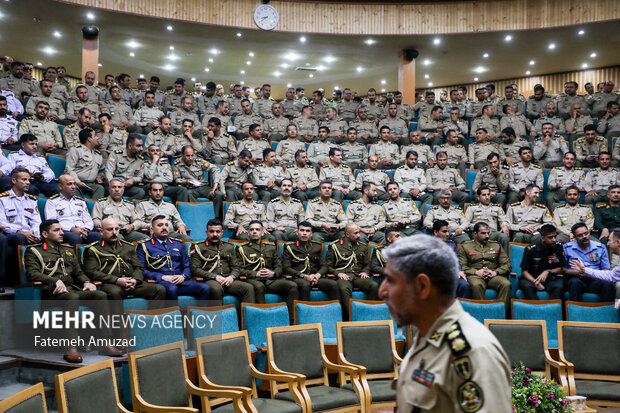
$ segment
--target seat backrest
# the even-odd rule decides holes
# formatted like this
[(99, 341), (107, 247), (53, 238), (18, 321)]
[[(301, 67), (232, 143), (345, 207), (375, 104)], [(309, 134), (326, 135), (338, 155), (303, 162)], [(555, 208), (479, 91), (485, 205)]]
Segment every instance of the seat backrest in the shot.
[(37, 383), (37, 384), (26, 389), (20, 392), (10, 396), (0, 401), (0, 411), (4, 413), (47, 413), (47, 408), (45, 398), (44, 388), (42, 383)]
[[(273, 361), (278, 368), (285, 371), (304, 375), (309, 380), (324, 377), (324, 371), (322, 357), (322, 345), (321, 328), (320, 324), (309, 324), (311, 325), (270, 328), (267, 329), (267, 343), (269, 354), (269, 359)], [(303, 353), (303, 357), (299, 356)]]
[(295, 322), (297, 325), (312, 324), (320, 321), (323, 331), (323, 337), (337, 338), (336, 323), (342, 321), (342, 312), (341, 305), (338, 301), (330, 302), (323, 302), (310, 304), (296, 301), (295, 304)]
[[(566, 308), (567, 321), (588, 322), (611, 323), (620, 323), (620, 313), (618, 309), (616, 309), (614, 305), (587, 305), (585, 303), (577, 302), (569, 302), (565, 302)], [(588, 304), (595, 304), (593, 303), (587, 303)]]
[(148, 403), (159, 406), (166, 406), (185, 407), (189, 406), (189, 395), (186, 383), (185, 356), (180, 342), (154, 348), (130, 353), (130, 371), (132, 383), (132, 391), (134, 395), (139, 395)]
[(546, 326), (544, 320), (530, 320), (526, 321), (508, 320), (497, 320), (487, 319), (484, 324), (496, 337), (506, 352), (510, 360), (513, 367), (518, 367), (521, 363), (534, 371), (546, 371), (545, 357), (546, 343)]
[(242, 303), (241, 307), (242, 315), (242, 328), (248, 331), (249, 342), (257, 346), (264, 346), (266, 342), (265, 329), (270, 327), (289, 326), (290, 322), (287, 305), (283, 303), (273, 305), (271, 304), (266, 305)]
[[(370, 302), (367, 300), (363, 300), (351, 299), (350, 304), (350, 317), (351, 321), (369, 321), (392, 320), (392, 318), (388, 310), (387, 304), (384, 302)], [(395, 334), (397, 330), (397, 323), (393, 323)]]
[(26, 272), (25, 270), (24, 255), (28, 247), (29, 246), (25, 246), (21, 245), (18, 249), (18, 259), (20, 266), (20, 273), (21, 283), (24, 284), (28, 282)]
[(67, 409), (65, 413), (79, 413), (83, 412), (96, 413), (114, 413), (118, 412), (118, 395), (116, 387), (114, 367), (112, 360), (107, 361), (69, 372), (70, 377), (65, 378), (61, 381), (57, 380), (57, 393), (59, 389), (64, 395), (59, 397), (60, 403)]
[(191, 228), (191, 236), (194, 241), (203, 241), (206, 237), (206, 225), (209, 220), (215, 218), (213, 202), (189, 203), (181, 202), (177, 202), (177, 208), (181, 217), (187, 228)]
[(559, 331), (559, 349), (567, 360), (574, 364), (575, 374), (620, 375), (620, 324), (604, 323), (586, 323), (567, 321), (560, 321), (558, 325)]
[(66, 158), (60, 155), (48, 154), (47, 157), (47, 161), (51, 170), (54, 172), (56, 178), (60, 177), (64, 173), (66, 162)]
[(201, 361), (200, 372), (206, 376), (212, 383), (223, 386), (241, 386), (251, 388), (253, 387), (253, 380), (249, 363), (247, 332), (243, 331), (227, 334), (221, 337), (211, 337), (197, 341), (197, 353)]
[(37, 207), (42, 220), (46, 219), (45, 218), (45, 208), (48, 198), (42, 197), (38, 197), (37, 200)]
[(127, 315), (129, 320), (129, 337), (135, 337), (135, 346), (131, 348), (131, 352), (159, 346), (184, 340), (182, 325), (182, 315), (178, 306), (159, 310), (135, 310), (127, 311)]
[(96, 202), (96, 200), (90, 199), (84, 199), (86, 203), (88, 211), (92, 216), (92, 213), (94, 206)]
[(557, 322), (562, 320), (562, 307), (561, 300), (524, 300), (512, 299), (512, 318), (515, 320), (545, 320), (547, 328), (547, 337), (551, 347), (555, 347), (558, 338), (557, 331)]
[(459, 299), (463, 309), (469, 313), (472, 317), (476, 318), (479, 322), (484, 323), (485, 319), (506, 319), (505, 304), (505, 300), (477, 300)]
[(225, 306), (211, 308), (189, 307), (187, 309), (189, 321), (188, 330), (188, 346), (190, 350), (194, 350), (195, 339), (198, 338), (235, 332), (239, 331), (239, 327), (236, 308), (233, 304)]
[(360, 322), (338, 323), (338, 339), (339, 353), (342, 353), (346, 361), (358, 365), (366, 366), (368, 374), (394, 373), (394, 366), (393, 351), (394, 347), (393, 334), (390, 330), (392, 326), (390, 321), (377, 322)]
[(521, 277), (521, 264), (526, 246), (527, 245), (523, 245), (516, 243), (510, 243), (509, 250), (510, 260), (512, 271), (516, 273), (517, 277)]

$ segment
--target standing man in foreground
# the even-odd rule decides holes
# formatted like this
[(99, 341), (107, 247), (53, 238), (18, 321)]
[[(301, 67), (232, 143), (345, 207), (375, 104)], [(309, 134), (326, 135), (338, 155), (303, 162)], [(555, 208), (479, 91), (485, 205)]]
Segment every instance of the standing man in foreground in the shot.
[(487, 412), (506, 413), (511, 412), (511, 393), (509, 360), (498, 341), (485, 327), (464, 311), (461, 305), (453, 298), (457, 282), (458, 264), (456, 254), (440, 239), (420, 234), (399, 240), (383, 251), (387, 263), (385, 271), (386, 277), (380, 286), (379, 295), (386, 300), (391, 315), (399, 325), (414, 325), (418, 330), (414, 345), (402, 362), (397, 387), (397, 404), (399, 413), (422, 412)]

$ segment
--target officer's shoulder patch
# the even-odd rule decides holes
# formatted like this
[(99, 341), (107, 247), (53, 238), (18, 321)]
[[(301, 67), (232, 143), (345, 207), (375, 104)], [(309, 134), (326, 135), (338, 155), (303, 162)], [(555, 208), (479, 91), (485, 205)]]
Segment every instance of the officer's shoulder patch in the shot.
[(349, 168), (348, 164), (344, 163), (343, 164), (342, 162), (341, 167), (344, 167)]
[(591, 204), (580, 204), (581, 208), (582, 207), (592, 208), (594, 206)]
[(9, 192), (2, 192), (1, 194), (0, 192), (0, 197), (4, 197), (9, 196)]
[(33, 116), (29, 116), (25, 118), (24, 117), (24, 121), (29, 120), (33, 120), (34, 118)]
[(439, 206), (437, 205), (433, 206), (428, 210), (435, 210), (439, 209)]
[(563, 166), (557, 166), (552, 168), (554, 170), (559, 170), (563, 169)]
[(300, 199), (292, 198), (291, 196), (290, 202), (295, 203), (302, 203), (302, 201), (298, 200)]
[(181, 158), (176, 158), (178, 159), (175, 159), (173, 163), (175, 166), (179, 164), (182, 160)]
[(70, 102), (77, 103), (79, 101), (76, 97), (74, 97), (70, 99), (72, 101)]
[(584, 137), (582, 137), (578, 139), (577, 140), (578, 143), (583, 143), (585, 142), (585, 138)]
[(226, 164), (231, 166), (234, 165), (234, 161), (231, 161)]
[(483, 173), (484, 173), (488, 171), (488, 168), (487, 167), (484, 167), (478, 172)]
[(537, 247), (536, 244), (531, 244), (527, 246), (526, 249), (527, 250), (532, 250), (536, 248)]
[(509, 170), (510, 168), (510, 166), (504, 164), (501, 166), (502, 168), (503, 169)]
[(601, 136), (599, 136), (595, 139), (600, 142), (605, 140), (605, 138)]
[(604, 204), (599, 204), (595, 207), (598, 208), (610, 208), (610, 205), (606, 203), (602, 203)]
[(133, 202), (128, 200), (122, 199), (122, 202), (128, 204), (132, 206), (134, 205)]
[(322, 168), (325, 168), (330, 166), (330, 164), (328, 163), (323, 165), (322, 164)]
[(155, 135), (159, 134), (159, 130), (155, 130), (150, 133), (154, 135)]
[[(315, 203), (319, 202), (320, 201), (320, 197), (316, 197), (318, 198), (315, 198), (311, 200), (310, 201), (310, 202)], [(6, 194), (8, 194), (7, 192)]]
[(136, 156), (138, 159), (144, 160), (145, 159), (144, 156), (145, 155), (139, 154)]
[(116, 149), (118, 150), (114, 150), (114, 153), (118, 154), (122, 154), (124, 151), (121, 149)]
[(502, 208), (503, 208), (503, 205), (500, 203), (495, 203), (491, 205), (496, 206)]
[(270, 241), (264, 240), (263, 240), (262, 243), (266, 245), (276, 246), (274, 245), (276, 244)]
[(106, 104), (110, 104), (112, 102), (110, 100), (106, 100), (105, 102)]
[(456, 147), (459, 148), (464, 148), (464, 146), (460, 144), (457, 144)]
[(231, 204), (240, 204), (241, 202), (242, 201), (239, 200), (231, 202)]
[(96, 201), (104, 201), (108, 199), (108, 197), (102, 197), (104, 198), (100, 198)]
[(541, 166), (537, 164), (531, 164), (534, 168), (541, 169)]
[(517, 202), (510, 204), (510, 206), (516, 206), (521, 204), (521, 202)]
[(518, 163), (514, 163), (510, 166), (513, 167), (519, 166), (518, 165)]
[(45, 155), (39, 153), (35, 153), (35, 156), (45, 158)]
[[(560, 204), (554, 207), (556, 208), (554, 209), (563, 208), (567, 206), (567, 204)], [(539, 205), (538, 203), (537, 205)]]
[(352, 200), (350, 203), (350, 205), (357, 204), (361, 203), (360, 202), (360, 200)]
[(536, 203), (535, 205), (540, 208), (545, 208), (547, 207), (543, 204)]
[[(272, 199), (268, 202), (270, 203), (279, 202), (282, 200), (279, 197), (277, 198)], [(291, 198), (292, 200), (295, 198)]]
[(583, 170), (583, 168), (581, 167), (574, 167), (575, 170)]
[(461, 207), (457, 205), (453, 205), (452, 207), (454, 208), (452, 209), (461, 210), (463, 209)]
[(120, 244), (132, 246), (133, 248), (133, 244), (130, 242), (123, 240), (118, 240), (122, 243)]
[(102, 153), (99, 149), (95, 149), (95, 153), (100, 154)]
[(445, 336), (448, 345), (452, 353), (456, 356), (460, 356), (464, 354), (469, 351), (471, 347), (461, 329), (460, 325), (458, 321), (457, 321), (447, 328)]
[(31, 194), (26, 193), (28, 194), (25, 195), (29, 198), (34, 199), (32, 200), (37, 200), (37, 197)]
[(60, 194), (56, 194), (52, 196), (48, 199), (55, 199), (60, 197)]

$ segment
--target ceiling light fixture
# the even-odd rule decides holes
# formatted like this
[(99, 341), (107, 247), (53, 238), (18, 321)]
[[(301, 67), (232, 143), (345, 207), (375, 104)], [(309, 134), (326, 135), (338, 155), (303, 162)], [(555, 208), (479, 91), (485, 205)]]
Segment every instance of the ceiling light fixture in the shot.
[(433, 40), (433, 44), (435, 45), (439, 45), (441, 43), (441, 39), (440, 38), (436, 38)]
[(172, 61), (176, 61), (180, 59), (180, 57), (176, 55), (172, 54), (170, 54), (169, 56), (168, 54), (168, 59)]
[(484, 53), (483, 56), (483, 58), (488, 58), (489, 56), (489, 54), (488, 53)]
[(282, 73), (278, 71), (274, 71), (276, 72), (273, 72), (273, 75), (277, 77), (281, 76)]
[(480, 79), (477, 77), (475, 77), (474, 80), (476, 82)]
[(236, 34), (237, 37), (242, 37), (242, 33), (238, 32)]
[(383, 79), (379, 82), (383, 85), (385, 85), (387, 83), (385, 79)]
[(305, 63), (305, 66), (310, 66), (310, 63)]
[(588, 68), (588, 64), (586, 63), (584, 63), (580, 66), (583, 68)]
[(309, 74), (309, 77), (312, 78), (314, 77), (314, 74)]
[(98, 63), (98, 67), (102, 67), (103, 65), (100, 63)]
[(334, 86), (334, 90), (340, 90), (339, 86)]
[(423, 62), (423, 64), (427, 66), (431, 64), (431, 61), (429, 59), (425, 59)]
[(425, 79), (429, 79), (430, 77), (430, 75), (429, 74), (425, 74), (424, 77)]
[(512, 41), (512, 36), (510, 35), (506, 35), (504, 39), (507, 43), (508, 42)]
[(130, 57), (135, 57), (135, 53), (134, 52), (130, 52), (129, 56), (130, 54)]
[(167, 64), (163, 66), (163, 69), (169, 71), (171, 71), (175, 69), (175, 67), (174, 66), (170, 64)]
[(306, 38), (305, 36), (301, 36), (299, 39), (300, 42), (305, 43), (307, 39)]
[(192, 77), (191, 80), (192, 82), (196, 82), (196, 78), (194, 77)]
[(50, 55), (56, 54), (57, 52), (56, 50), (51, 47), (47, 46), (42, 49), (43, 53)]
[(386, 90), (387, 89), (383, 88), (382, 87), (381, 92), (386, 92)]
[[(37, 62), (37, 66), (43, 66), (43, 63), (41, 62)], [(101, 66), (101, 64), (98, 65)]]
[(331, 63), (335, 61), (336, 59), (335, 57), (331, 56), (327, 56), (323, 58), (323, 62), (324, 61), (328, 63)]
[(245, 74), (245, 70), (241, 70), (240, 73), (241, 74)]
[(254, 52), (249, 52), (249, 56), (252, 57), (254, 57), (255, 53), (254, 55)]
[(284, 63), (280, 65), (280, 67), (285, 69), (290, 67), (290, 65), (286, 63)]
[(292, 61), (300, 59), (301, 56), (298, 54), (293, 52), (289, 52), (284, 55), (284, 59)]
[(143, 79), (144, 78), (144, 74), (140, 74), (139, 77), (139, 79)]
[(360, 66), (359, 65), (356, 69), (357, 72), (362, 72), (363, 70), (364, 69)]
[(590, 54), (590, 58), (595, 58), (597, 57), (597, 53), (594, 52)]
[(322, 71), (326, 69), (326, 66), (322, 65), (320, 65), (315, 68), (319, 71)]
[(174, 46), (170, 46), (169, 49), (170, 50), (172, 51), (176, 49), (175, 48)]
[(89, 20), (93, 20), (95, 19), (95, 15), (91, 12), (88, 12), (90, 13), (86, 13), (88, 14), (86, 15)]
[(548, 49), (553, 50), (557, 47), (556, 46), (555, 43), (552, 43), (548, 45)]
[(289, 82), (287, 85), (287, 88), (291, 88), (292, 86), (291, 82), (290, 84)]
[(433, 85), (432, 81), (431, 83), (430, 81), (428, 84), (429, 87), (432, 87)]
[(473, 68), (474, 72), (479, 73), (483, 73), (487, 71), (488, 70), (487, 68), (482, 66), (477, 66), (479, 67)]
[(578, 32), (578, 36), (579, 35), (581, 36), (585, 34), (585, 31), (583, 30), (579, 30)]
[(365, 44), (369, 45), (373, 45), (377, 42), (373, 39), (369, 38), (364, 41)]
[(54, 37), (59, 38), (63, 37), (62, 36), (62, 34), (58, 31), (54, 31), (53, 33)]
[(240, 81), (240, 84), (243, 85), (246, 83), (244, 81)]
[(204, 70), (205, 72), (209, 72), (211, 70), (207, 67), (205, 67)]
[(246, 64), (248, 65), (251, 65), (252, 63), (252, 62), (248, 60), (247, 62), (246, 60)]
[(208, 62), (213, 63), (214, 59), (213, 61), (213, 58), (209, 58), (208, 61)]
[(210, 54), (212, 54), (216, 55), (220, 53), (220, 51), (219, 50), (215, 48), (211, 48), (209, 51)]
[(125, 43), (127, 47), (132, 48), (138, 48), (142, 45), (134, 40), (130, 40)]
[(173, 31), (173, 26), (169, 25), (165, 28), (169, 31)]
[(530, 67), (531, 66), (535, 65), (535, 61), (533, 60), (532, 59), (529, 63)]
[(530, 70), (526, 71), (526, 75), (530, 75), (532, 73), (529, 71)]

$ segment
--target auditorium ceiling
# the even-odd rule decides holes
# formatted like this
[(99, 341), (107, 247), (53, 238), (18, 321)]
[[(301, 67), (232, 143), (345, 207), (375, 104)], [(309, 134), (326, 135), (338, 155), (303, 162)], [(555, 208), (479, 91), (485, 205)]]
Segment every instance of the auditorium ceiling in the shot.
[(239, 29), (143, 17), (75, 6), (49, 0), (1, 0), (0, 5), (0, 36), (1, 54), (43, 65), (65, 65), (69, 74), (81, 76), (81, 26), (92, 23), (100, 28), (100, 81), (106, 73), (129, 73), (134, 78), (155, 74), (161, 77), (163, 84), (169, 84), (177, 77), (183, 77), (190, 83), (192, 78), (204, 83), (209, 80), (224, 84), (241, 81), (252, 87), (268, 82), (273, 85), (274, 95), (280, 97), (288, 84), (305, 87), (308, 91), (321, 86), (328, 89), (349, 87), (362, 93), (369, 87), (390, 90), (397, 89), (398, 50), (415, 49), (419, 51), (416, 67), (416, 86), (420, 88), (526, 76), (609, 66), (620, 64), (620, 21), (614, 21), (540, 30), (423, 36), (342, 36)]

